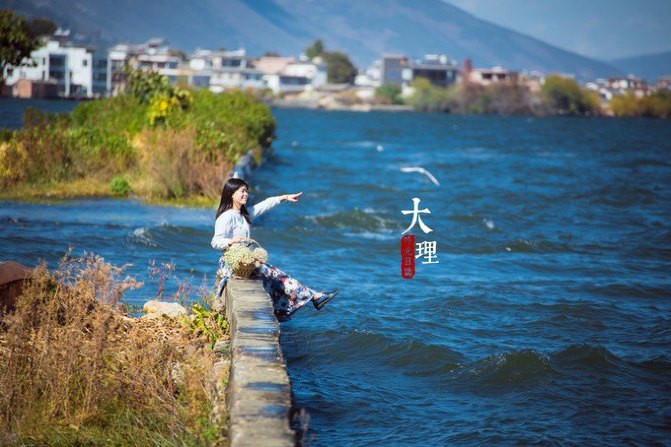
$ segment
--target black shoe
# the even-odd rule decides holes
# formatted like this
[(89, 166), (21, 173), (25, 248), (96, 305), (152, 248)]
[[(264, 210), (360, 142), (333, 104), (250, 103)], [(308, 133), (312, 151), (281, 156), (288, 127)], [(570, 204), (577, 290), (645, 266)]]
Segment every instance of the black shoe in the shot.
[(322, 297), (320, 299), (312, 301), (316, 309), (319, 310), (329, 301), (333, 298), (339, 293), (339, 289), (335, 289), (334, 291), (328, 292), (323, 293)]

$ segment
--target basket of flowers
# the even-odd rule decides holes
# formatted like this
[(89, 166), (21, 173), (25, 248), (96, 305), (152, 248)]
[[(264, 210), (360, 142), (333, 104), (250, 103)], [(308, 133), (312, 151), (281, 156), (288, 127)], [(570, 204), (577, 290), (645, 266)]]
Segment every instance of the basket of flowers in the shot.
[(266, 262), (268, 258), (267, 251), (260, 246), (255, 240), (247, 240), (235, 244), (226, 250), (224, 254), (224, 260), (231, 269), (235, 278), (242, 279), (248, 279), (255, 268), (262, 262)]

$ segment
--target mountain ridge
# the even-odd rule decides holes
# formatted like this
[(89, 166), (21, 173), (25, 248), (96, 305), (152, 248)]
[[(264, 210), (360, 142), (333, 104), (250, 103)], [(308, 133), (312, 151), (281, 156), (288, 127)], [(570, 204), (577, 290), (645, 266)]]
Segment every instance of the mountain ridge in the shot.
[(665, 52), (649, 53), (610, 60), (609, 63), (619, 69), (626, 74), (633, 74), (639, 77), (645, 78), (648, 82), (655, 83), (660, 76), (671, 76), (671, 51), (663, 51)]
[(427, 53), (440, 53), (460, 62), (470, 57), (476, 67), (502, 66), (515, 70), (533, 70), (574, 74), (580, 79), (621, 75), (620, 70), (605, 62), (591, 59), (551, 45), (535, 38), (478, 18), (454, 5), (438, 0), (417, 0), (410, 4), (401, 0), (377, 0), (373, 2), (342, 0), (324, 2), (308, 0), (204, 0), (192, 3), (175, 0), (146, 0), (140, 3), (129, 0), (102, 0), (92, 3), (85, 0), (0, 0), (0, 7), (13, 9), (30, 17), (44, 16), (52, 18), (59, 24), (80, 32), (95, 35), (99, 41), (110, 43), (122, 42), (143, 42), (152, 37), (164, 37), (174, 46), (187, 51), (197, 48), (246, 48), (249, 54), (258, 55), (270, 50), (285, 55), (297, 55), (319, 37), (323, 40), (327, 49), (345, 51), (361, 69), (385, 53), (402, 53), (414, 58)]

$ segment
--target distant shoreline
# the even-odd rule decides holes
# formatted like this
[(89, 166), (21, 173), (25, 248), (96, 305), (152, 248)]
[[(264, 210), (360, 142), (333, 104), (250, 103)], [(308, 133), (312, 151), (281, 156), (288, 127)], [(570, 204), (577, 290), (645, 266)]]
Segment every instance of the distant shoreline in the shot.
[(349, 105), (333, 103), (326, 105), (321, 104), (316, 100), (283, 100), (272, 100), (266, 103), (272, 108), (285, 109), (303, 109), (314, 110), (337, 111), (373, 112), (375, 111), (394, 112), (413, 112), (417, 111), (413, 107), (406, 105), (363, 104), (355, 104)]

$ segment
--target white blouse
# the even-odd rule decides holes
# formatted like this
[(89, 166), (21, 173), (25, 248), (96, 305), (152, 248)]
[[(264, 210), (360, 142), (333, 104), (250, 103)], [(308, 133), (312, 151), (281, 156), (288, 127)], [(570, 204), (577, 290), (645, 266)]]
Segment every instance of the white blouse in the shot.
[[(223, 213), (216, 219), (214, 236), (211, 242), (212, 247), (219, 250), (226, 250), (229, 246), (230, 241), (236, 236), (250, 238), (250, 226), (240, 212), (232, 209), (229, 209)], [(281, 196), (277, 196), (268, 198), (248, 209), (249, 215), (252, 221), (257, 217), (281, 203)]]

